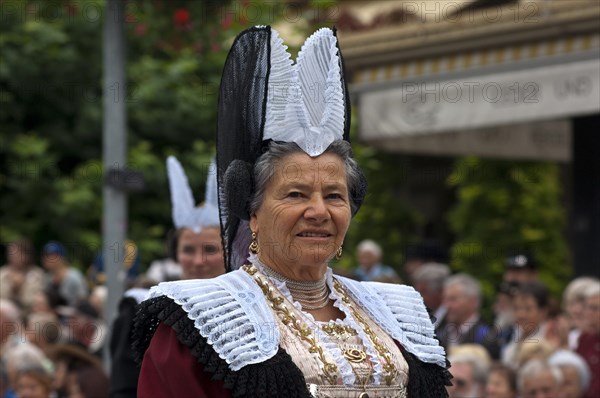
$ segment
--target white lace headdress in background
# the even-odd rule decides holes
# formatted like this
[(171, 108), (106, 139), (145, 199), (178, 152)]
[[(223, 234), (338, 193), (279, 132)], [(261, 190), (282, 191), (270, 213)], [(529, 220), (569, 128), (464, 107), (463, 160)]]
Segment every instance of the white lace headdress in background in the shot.
[(220, 223), (219, 219), (216, 174), (216, 167), (213, 160), (210, 165), (206, 185), (205, 201), (203, 205), (197, 206), (185, 172), (179, 161), (175, 157), (171, 156), (167, 158), (167, 169), (170, 188), (172, 207), (172, 216), (174, 225), (177, 229), (184, 228), (188, 228), (196, 233), (200, 233), (203, 228), (210, 227), (219, 227)]

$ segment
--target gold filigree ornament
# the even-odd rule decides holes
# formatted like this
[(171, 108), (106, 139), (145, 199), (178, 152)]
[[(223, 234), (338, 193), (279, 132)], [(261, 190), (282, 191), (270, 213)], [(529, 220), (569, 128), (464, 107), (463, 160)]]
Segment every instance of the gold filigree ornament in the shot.
[(365, 333), (371, 341), (379, 355), (383, 360), (383, 365), (384, 375), (387, 385), (391, 385), (393, 380), (397, 373), (397, 370), (393, 362), (391, 354), (388, 348), (383, 344), (379, 340), (374, 332), (366, 321), (354, 307), (347, 293), (339, 281), (334, 278), (334, 287), (341, 297), (343, 302), (348, 306), (354, 317), (361, 325)]
[(284, 303), (284, 299), (280, 296), (276, 296), (273, 289), (266, 280), (262, 278), (253, 265), (245, 265), (241, 268), (252, 276), (263, 292), (271, 306), (280, 318), (283, 324), (289, 327), (303, 340), (309, 344), (309, 352), (317, 355), (323, 366), (323, 373), (328, 382), (333, 385), (337, 385), (337, 375), (338, 369), (337, 365), (328, 361), (322, 349), (318, 344), (310, 329), (296, 317), (295, 313), (288, 308)]

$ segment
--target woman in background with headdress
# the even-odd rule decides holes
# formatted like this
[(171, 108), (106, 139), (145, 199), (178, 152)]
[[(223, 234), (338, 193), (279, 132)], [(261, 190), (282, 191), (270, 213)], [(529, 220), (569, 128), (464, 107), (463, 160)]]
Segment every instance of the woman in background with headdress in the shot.
[[(211, 278), (225, 273), (223, 250), (220, 237), (220, 223), (218, 210), (216, 168), (213, 162), (210, 166), (207, 178), (204, 204), (197, 206), (184, 169), (176, 158), (172, 156), (167, 159), (167, 167), (172, 205), (172, 216), (175, 229), (170, 234), (168, 244), (170, 257), (182, 266), (182, 279), (198, 279)], [(136, 307), (148, 293), (148, 288), (136, 287), (125, 292), (124, 297), (119, 305), (119, 314), (113, 326), (113, 335), (111, 343), (112, 369), (110, 398), (134, 398), (137, 394), (137, 384), (139, 369), (133, 358), (130, 335)]]
[(350, 111), (342, 60), (334, 30), (321, 29), (307, 39), (294, 66), (277, 32), (267, 26), (248, 29), (236, 38), (225, 65), (220, 90), (217, 147), (220, 216), (228, 273), (214, 279), (164, 283), (152, 289), (148, 300), (143, 302), (136, 318), (136, 348), (143, 359), (137, 396), (252, 397), (444, 397), (449, 379), (444, 351), (435, 338), (432, 325), (420, 295), (409, 286), (355, 281), (333, 275), (327, 263), (342, 255), (342, 245), (352, 217), (356, 214), (366, 193), (366, 180), (352, 156), (348, 140)]

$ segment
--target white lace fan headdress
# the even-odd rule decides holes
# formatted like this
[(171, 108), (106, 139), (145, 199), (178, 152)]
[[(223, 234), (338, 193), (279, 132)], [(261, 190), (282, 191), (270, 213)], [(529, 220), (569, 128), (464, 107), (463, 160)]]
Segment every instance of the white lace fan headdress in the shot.
[(271, 30), (270, 44), (271, 56), (270, 74), (268, 84), (269, 93), (266, 105), (266, 118), (263, 139), (286, 142), (294, 142), (309, 155), (314, 157), (322, 154), (333, 141), (343, 139), (345, 116), (344, 90), (336, 37), (331, 29), (322, 28), (309, 37), (305, 42), (298, 55), (296, 65), (292, 62), (291, 57), (277, 31)]
[(177, 229), (184, 228), (189, 228), (195, 233), (200, 233), (204, 227), (220, 227), (218, 207), (216, 176), (216, 166), (213, 160), (210, 165), (207, 178), (206, 187), (205, 200), (203, 206), (197, 206), (185, 172), (179, 161), (175, 157), (171, 156), (167, 158), (167, 168), (170, 188), (172, 207), (172, 216), (174, 225)]

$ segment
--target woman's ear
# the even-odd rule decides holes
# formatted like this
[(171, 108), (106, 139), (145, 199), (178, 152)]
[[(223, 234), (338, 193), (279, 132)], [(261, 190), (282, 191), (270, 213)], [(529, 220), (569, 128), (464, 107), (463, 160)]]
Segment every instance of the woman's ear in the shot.
[(258, 224), (256, 213), (254, 213), (250, 216), (249, 225), (252, 232), (257, 232)]

